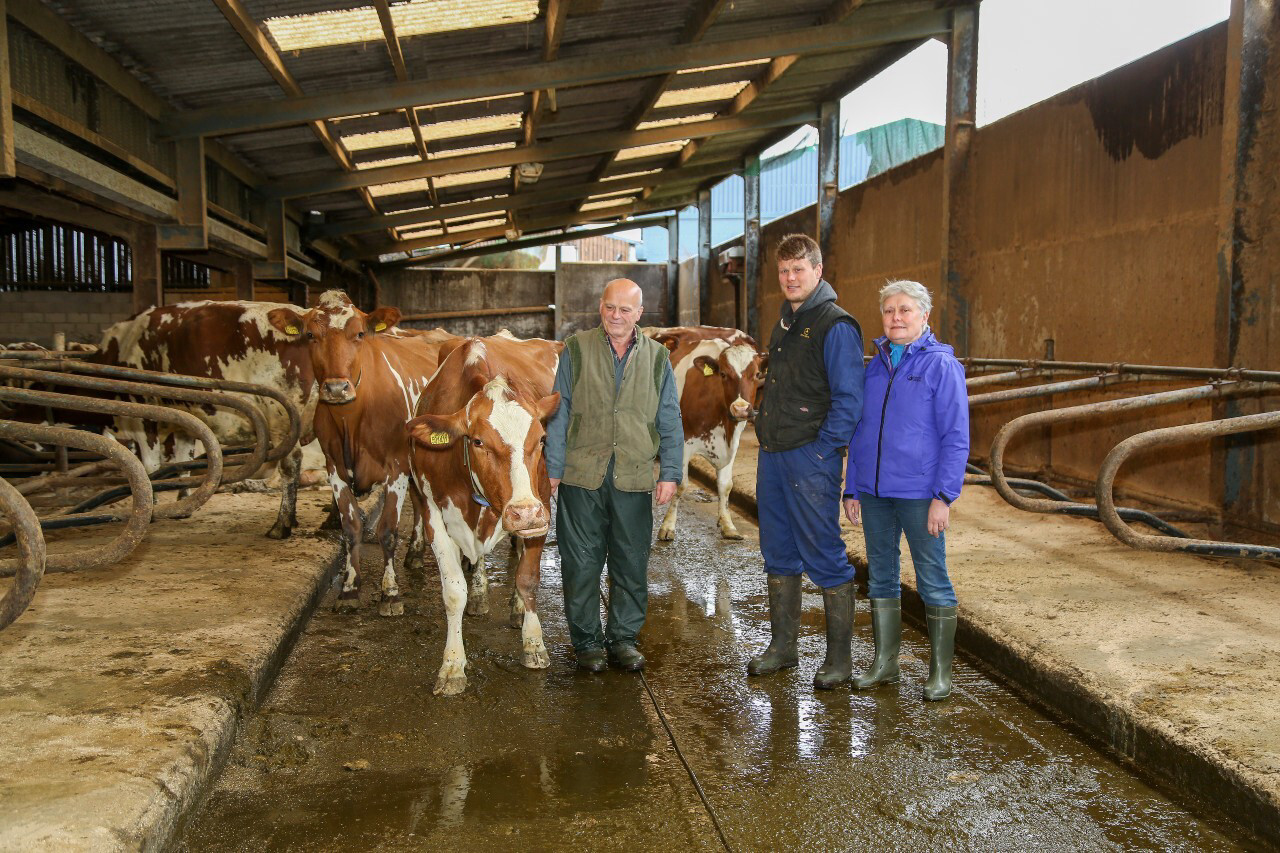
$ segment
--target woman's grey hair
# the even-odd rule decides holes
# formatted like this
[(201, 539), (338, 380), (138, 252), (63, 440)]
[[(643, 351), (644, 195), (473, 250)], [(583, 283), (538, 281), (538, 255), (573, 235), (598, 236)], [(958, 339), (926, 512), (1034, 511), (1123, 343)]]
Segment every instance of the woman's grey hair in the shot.
[(930, 314), (932, 303), (929, 291), (920, 283), (907, 280), (894, 280), (886, 283), (879, 292), (879, 303), (882, 309), (886, 300), (893, 295), (902, 294), (907, 296), (915, 301), (923, 314)]

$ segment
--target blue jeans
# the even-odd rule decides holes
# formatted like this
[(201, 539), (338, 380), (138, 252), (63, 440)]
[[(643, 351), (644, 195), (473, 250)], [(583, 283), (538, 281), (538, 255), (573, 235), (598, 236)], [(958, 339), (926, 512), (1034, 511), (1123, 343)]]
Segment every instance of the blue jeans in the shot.
[(758, 458), (757, 500), (761, 550), (766, 573), (781, 575), (798, 575), (805, 571), (815, 584), (823, 588), (836, 587), (853, 579), (854, 566), (848, 560), (840, 533), (839, 520), (843, 457), (835, 452), (820, 460), (810, 444), (780, 452), (761, 451)]
[(932, 499), (881, 498), (867, 493), (858, 493), (869, 564), (869, 590), (871, 598), (900, 598), (901, 591), (900, 538), (905, 533), (915, 568), (918, 591), (927, 606), (957, 606), (957, 600), (947, 572), (945, 556), (945, 532), (935, 537), (927, 532), (927, 516)]

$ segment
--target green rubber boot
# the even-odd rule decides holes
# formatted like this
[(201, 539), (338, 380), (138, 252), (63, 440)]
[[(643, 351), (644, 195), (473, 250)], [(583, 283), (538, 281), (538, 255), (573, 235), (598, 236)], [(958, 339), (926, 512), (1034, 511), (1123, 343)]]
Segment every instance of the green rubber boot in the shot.
[(818, 689), (832, 689), (850, 680), (852, 674), (851, 643), (855, 601), (854, 583), (850, 581), (835, 587), (823, 589), (827, 641), (826, 656), (824, 662), (814, 675), (814, 687)]
[(767, 578), (772, 636), (770, 644), (762, 654), (751, 659), (748, 664), (747, 671), (749, 675), (767, 675), (786, 668), (795, 668), (798, 664), (798, 628), (801, 611), (801, 575), (792, 576), (769, 574)]
[(950, 695), (952, 687), (952, 669), (954, 654), (954, 642), (957, 619), (957, 606), (939, 607), (926, 606), (925, 611), (931, 649), (930, 672), (923, 689), (923, 696), (926, 701), (936, 701), (945, 699)]
[(875, 657), (871, 667), (853, 679), (855, 689), (863, 690), (883, 684), (896, 683), (900, 679), (899, 660), (901, 633), (901, 599), (871, 599), (873, 637), (875, 646)]

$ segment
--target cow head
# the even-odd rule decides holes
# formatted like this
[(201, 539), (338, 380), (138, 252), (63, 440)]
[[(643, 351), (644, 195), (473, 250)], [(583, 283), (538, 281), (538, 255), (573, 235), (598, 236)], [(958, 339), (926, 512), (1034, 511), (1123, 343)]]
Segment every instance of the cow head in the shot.
[[(546, 535), (550, 524), (550, 487), (543, 458), (546, 420), (559, 408), (560, 396), (557, 392), (540, 399), (512, 388), (506, 379), (500, 377), (490, 381), (459, 411), (450, 415), (420, 415), (406, 424), (414, 445), (415, 458), (460, 448), (468, 481), (465, 486), (478, 501), (482, 501), (499, 513), (504, 530), (524, 539)], [(426, 470), (426, 466), (418, 464), (418, 470)]]
[(756, 395), (764, 380), (765, 361), (767, 357), (756, 352), (754, 348), (745, 344), (722, 347), (716, 355), (698, 355), (693, 362), (692, 369), (712, 383), (718, 382), (723, 401), (730, 418), (735, 421), (746, 421), (752, 414)]
[(339, 290), (329, 290), (322, 295), (316, 307), (304, 312), (287, 307), (272, 309), (267, 316), (272, 326), (290, 340), (300, 340), (307, 343), (321, 402), (333, 405), (347, 404), (355, 400), (362, 375), (355, 365), (366, 337), (383, 332), (400, 321), (400, 312), (397, 308), (383, 307), (367, 314), (356, 308), (347, 295)]

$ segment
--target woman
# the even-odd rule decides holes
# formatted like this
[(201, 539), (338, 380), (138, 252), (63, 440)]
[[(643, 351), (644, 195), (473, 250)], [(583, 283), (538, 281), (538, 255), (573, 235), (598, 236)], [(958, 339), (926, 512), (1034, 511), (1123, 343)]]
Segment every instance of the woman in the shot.
[(957, 602), (946, 568), (944, 531), (949, 527), (950, 504), (960, 495), (969, 449), (969, 422), (964, 370), (949, 345), (938, 342), (927, 324), (932, 305), (929, 291), (917, 282), (893, 281), (880, 290), (880, 305), (885, 335), (875, 340), (876, 354), (866, 369), (863, 414), (851, 442), (843, 503), (846, 515), (853, 524), (863, 523), (869, 563), (875, 658), (871, 668), (853, 679), (857, 689), (898, 681), (901, 626), (900, 587), (900, 538), (904, 532), (913, 558), (920, 595), (924, 602), (931, 647), (930, 673), (923, 690), (926, 701), (944, 700), (950, 694)]

